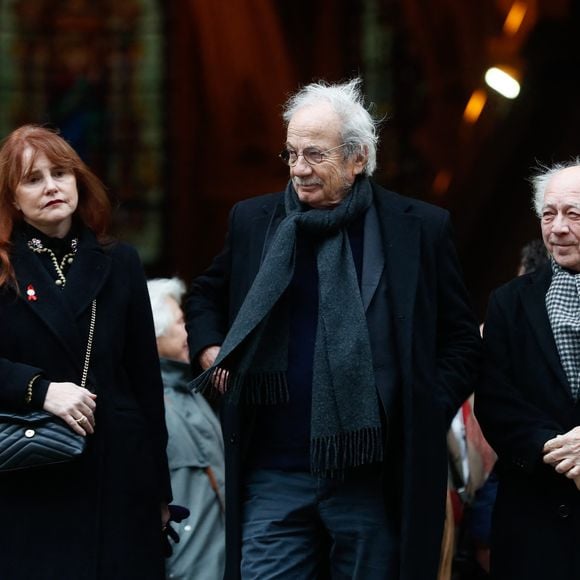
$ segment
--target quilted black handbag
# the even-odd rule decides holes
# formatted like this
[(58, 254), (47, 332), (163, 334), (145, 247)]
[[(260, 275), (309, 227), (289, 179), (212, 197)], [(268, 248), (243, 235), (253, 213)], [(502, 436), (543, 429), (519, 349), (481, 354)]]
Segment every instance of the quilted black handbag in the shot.
[[(55, 415), (47, 412), (39, 410), (25, 413), (19, 413), (0, 411), (0, 472), (36, 468), (69, 461), (79, 457), (84, 451), (86, 447), (86, 437), (80, 435), (73, 431), (64, 421)], [(81, 386), (86, 385), (96, 317), (96, 300), (93, 300), (91, 307), (91, 318), (83, 371)]]
[(73, 431), (64, 421), (52, 414), (44, 411), (38, 411), (20, 414), (0, 411), (0, 471), (6, 471), (31, 468), (69, 461), (81, 455), (86, 447), (86, 438)]

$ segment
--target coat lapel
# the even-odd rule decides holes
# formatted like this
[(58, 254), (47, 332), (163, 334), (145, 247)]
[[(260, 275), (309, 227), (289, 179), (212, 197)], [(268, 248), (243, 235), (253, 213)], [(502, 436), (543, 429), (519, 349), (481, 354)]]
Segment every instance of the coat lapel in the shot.
[[(365, 217), (364, 250), (362, 281), (362, 296), (365, 310), (367, 310), (380, 281), (383, 271), (386, 266), (393, 305), (394, 319), (406, 338), (406, 344), (411, 345), (412, 317), (417, 281), (419, 258), (419, 217), (406, 213), (409, 204), (403, 203), (396, 197), (382, 194), (378, 195), (375, 190), (374, 203)], [(262, 260), (270, 245), (277, 228), (285, 215), (285, 209), (282, 201), (271, 211), (264, 210), (264, 214), (255, 219), (264, 220), (269, 214), (270, 218), (266, 231), (262, 255)]]
[(25, 242), (17, 241), (13, 255), (13, 264), (20, 292), (18, 299), (24, 301), (28, 307), (49, 329), (66, 352), (70, 355), (72, 360), (78, 363), (80, 338), (72, 311), (63, 294), (63, 290), (59, 288), (39, 260), (37, 256), (25, 247)]
[(382, 236), (384, 243), (385, 262), (392, 303), (392, 309), (393, 321), (396, 329), (402, 364), (406, 370), (410, 372), (413, 317), (413, 310), (418, 278), (418, 270), (420, 262), (420, 217), (407, 213), (409, 206), (403, 201), (386, 191), (382, 194), (375, 196), (375, 201), (380, 219), (380, 223), (383, 227)]
[[(363, 249), (364, 247), (363, 267), (361, 285), (361, 291), (365, 312), (368, 307), (377, 288), (384, 269), (384, 253), (378, 215), (376, 209), (373, 204), (365, 216), (364, 239)], [(272, 213), (265, 208), (264, 215), (268, 212), (270, 216), (266, 231), (261, 259), (261, 263), (272, 241), (278, 226), (285, 216), (285, 209), (283, 203), (278, 203)], [(258, 220), (263, 220), (265, 216), (260, 216)]]
[(366, 312), (375, 293), (384, 270), (385, 263), (383, 243), (377, 212), (374, 203), (369, 209), (365, 217), (363, 253), (363, 264), (361, 286), (361, 291), (364, 309)]
[[(85, 232), (76, 257), (67, 274), (67, 283), (64, 289), (58, 287), (36, 255), (26, 247), (26, 240), (18, 235), (14, 241), (13, 264), (20, 291), (18, 300), (23, 300), (32, 311), (41, 319), (74, 362), (80, 368), (85, 347), (86, 333), (79, 330), (78, 317), (86, 310), (106, 279), (109, 270), (110, 259), (103, 253), (91, 232)], [(27, 293), (29, 287), (34, 293), (34, 300)]]
[(266, 227), (266, 231), (261, 255), (260, 264), (262, 263), (273, 239), (275, 233), (280, 223), (285, 218), (285, 208), (283, 202), (279, 202), (275, 207), (273, 212), (264, 206), (262, 215), (259, 216), (255, 219), (259, 221), (256, 225), (262, 229), (264, 226), (264, 220), (269, 220)]
[(77, 255), (67, 275), (67, 282), (64, 292), (74, 315), (78, 317), (89, 308), (90, 303), (97, 295), (108, 277), (111, 265), (111, 260), (98, 243), (93, 233), (86, 229), (83, 234)]
[(521, 287), (520, 296), (526, 316), (527, 316), (541, 350), (551, 368), (559, 379), (559, 381), (567, 393), (571, 397), (570, 387), (561, 364), (545, 304), (545, 298), (551, 282), (552, 274), (549, 263), (531, 276), (529, 284)]

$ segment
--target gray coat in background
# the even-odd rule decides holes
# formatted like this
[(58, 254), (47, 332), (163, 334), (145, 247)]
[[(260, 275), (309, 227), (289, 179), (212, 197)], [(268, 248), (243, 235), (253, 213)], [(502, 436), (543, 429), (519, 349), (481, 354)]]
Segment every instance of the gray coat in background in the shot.
[[(191, 391), (187, 385), (191, 378), (188, 364), (161, 358), (161, 365), (165, 395), (166, 420), (169, 437), (167, 450), (174, 498), (174, 503), (187, 507), (192, 514), (179, 524), (172, 524), (180, 536), (180, 542), (173, 545), (173, 555), (167, 561), (166, 569), (168, 579), (193, 580), (197, 579), (214, 580), (223, 579), (225, 559), (225, 541), (223, 501), (224, 493), (224, 451), (220, 423), (214, 411), (202, 395)], [(212, 487), (215, 481), (217, 492)]]

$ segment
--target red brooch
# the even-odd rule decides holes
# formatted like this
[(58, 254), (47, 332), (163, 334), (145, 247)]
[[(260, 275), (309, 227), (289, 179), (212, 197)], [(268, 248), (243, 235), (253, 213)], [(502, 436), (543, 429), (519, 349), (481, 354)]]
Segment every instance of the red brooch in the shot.
[(29, 301), (36, 301), (37, 297), (36, 292), (33, 286), (33, 285), (30, 284), (27, 286), (26, 293)]

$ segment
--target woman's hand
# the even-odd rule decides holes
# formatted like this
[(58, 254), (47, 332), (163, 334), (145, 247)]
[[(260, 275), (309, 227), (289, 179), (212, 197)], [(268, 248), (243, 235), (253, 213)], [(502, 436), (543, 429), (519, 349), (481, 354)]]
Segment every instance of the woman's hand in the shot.
[(44, 410), (53, 414), (63, 419), (72, 430), (83, 436), (94, 433), (95, 423), (94, 413), (96, 408), (96, 404), (95, 400), (97, 395), (82, 387), (70, 382), (51, 382), (49, 385), (43, 407)]

